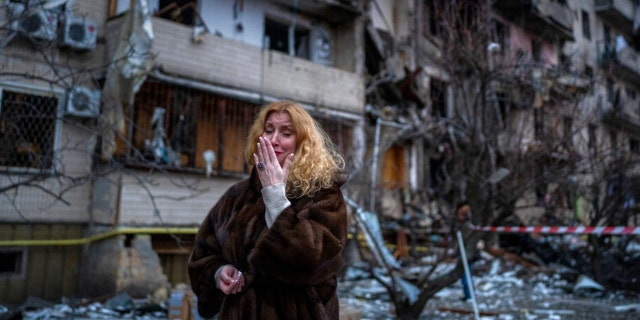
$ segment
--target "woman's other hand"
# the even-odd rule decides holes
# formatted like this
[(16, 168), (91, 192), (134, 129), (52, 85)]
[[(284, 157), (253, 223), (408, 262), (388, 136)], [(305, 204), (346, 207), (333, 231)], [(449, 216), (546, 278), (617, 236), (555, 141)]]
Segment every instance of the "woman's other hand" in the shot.
[(244, 285), (244, 278), (241, 271), (237, 270), (234, 266), (230, 265), (225, 265), (220, 268), (219, 274), (217, 278), (217, 283), (218, 287), (221, 291), (227, 295), (234, 294), (241, 292)]

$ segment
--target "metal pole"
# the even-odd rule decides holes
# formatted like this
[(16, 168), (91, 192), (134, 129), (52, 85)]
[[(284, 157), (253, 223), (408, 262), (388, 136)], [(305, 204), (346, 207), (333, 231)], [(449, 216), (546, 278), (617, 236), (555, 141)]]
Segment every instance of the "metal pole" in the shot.
[(462, 235), (459, 229), (456, 233), (458, 239), (461, 258), (463, 263), (465, 275), (465, 279), (467, 283), (467, 287), (470, 288), (470, 293), (473, 307), (474, 311), (474, 316), (476, 320), (480, 319), (479, 318), (479, 312), (476, 299), (475, 298), (475, 290), (473, 284), (469, 267), (466, 254), (466, 250), (464, 244)]
[(369, 212), (375, 212), (375, 189), (377, 181), (378, 151), (379, 153), (379, 141), (381, 122), (380, 118), (376, 118), (376, 128), (374, 146), (373, 158), (373, 162), (371, 172), (370, 200), (370, 205)]

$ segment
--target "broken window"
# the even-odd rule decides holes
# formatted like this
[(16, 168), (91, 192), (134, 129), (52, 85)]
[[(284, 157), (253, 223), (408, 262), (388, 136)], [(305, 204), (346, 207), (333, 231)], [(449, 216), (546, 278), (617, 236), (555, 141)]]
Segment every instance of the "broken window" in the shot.
[(306, 59), (310, 59), (309, 46), (309, 30), (298, 27), (300, 26), (295, 27), (272, 19), (266, 18), (265, 21), (265, 39), (267, 47), (271, 50), (278, 51), (298, 57)]
[(51, 169), (53, 165), (55, 136), (56, 126), (58, 122), (57, 116), (58, 112), (58, 97), (38, 95), (5, 89), (1, 89), (0, 94), (0, 166), (19, 168), (46, 170)]
[(264, 34), (265, 46), (268, 50), (273, 50), (329, 66), (333, 64), (333, 42), (329, 32), (318, 23), (312, 24), (311, 28), (306, 28), (299, 25), (293, 25), (269, 18), (265, 18)]

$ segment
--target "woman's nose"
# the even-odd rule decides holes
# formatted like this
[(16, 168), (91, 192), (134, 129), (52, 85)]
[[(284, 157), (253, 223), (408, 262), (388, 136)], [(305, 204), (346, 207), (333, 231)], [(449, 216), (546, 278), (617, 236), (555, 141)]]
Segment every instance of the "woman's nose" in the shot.
[(277, 132), (275, 133), (269, 137), (269, 139), (272, 145), (276, 144), (278, 140), (278, 134)]

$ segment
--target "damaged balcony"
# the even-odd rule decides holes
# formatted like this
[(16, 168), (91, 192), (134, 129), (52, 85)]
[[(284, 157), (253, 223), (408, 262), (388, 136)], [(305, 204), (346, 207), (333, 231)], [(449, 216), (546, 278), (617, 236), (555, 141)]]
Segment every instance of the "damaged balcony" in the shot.
[(539, 35), (545, 39), (554, 40), (567, 41), (574, 40), (573, 31), (573, 21), (570, 8), (566, 5), (550, 0), (542, 0), (538, 1), (528, 0), (517, 1), (507, 0), (496, 0), (493, 5), (494, 9), (501, 14), (504, 18), (509, 19), (516, 24), (521, 25), (531, 33)]
[[(151, 48), (154, 53), (154, 72), (208, 85), (218, 86), (229, 92), (241, 92), (243, 96), (252, 97), (256, 101), (265, 101), (269, 99), (291, 99), (319, 108), (327, 108), (352, 114), (364, 114), (364, 86), (361, 78), (356, 73), (293, 56), (274, 50), (266, 49), (210, 33), (200, 35), (197, 42), (194, 38), (194, 28), (158, 17), (152, 18), (155, 37)], [(119, 18), (109, 21), (107, 32), (116, 38), (125, 19)], [(114, 51), (107, 48), (108, 55)]]
[(626, 45), (615, 45), (611, 43), (600, 42), (598, 46), (598, 59), (601, 67), (609, 69), (609, 73), (616, 76), (617, 78), (628, 81), (640, 87), (640, 57), (637, 52), (633, 47)]
[(595, 11), (604, 21), (628, 35), (634, 35), (634, 30), (633, 25), (636, 12), (634, 1), (630, 0), (595, 0)]

